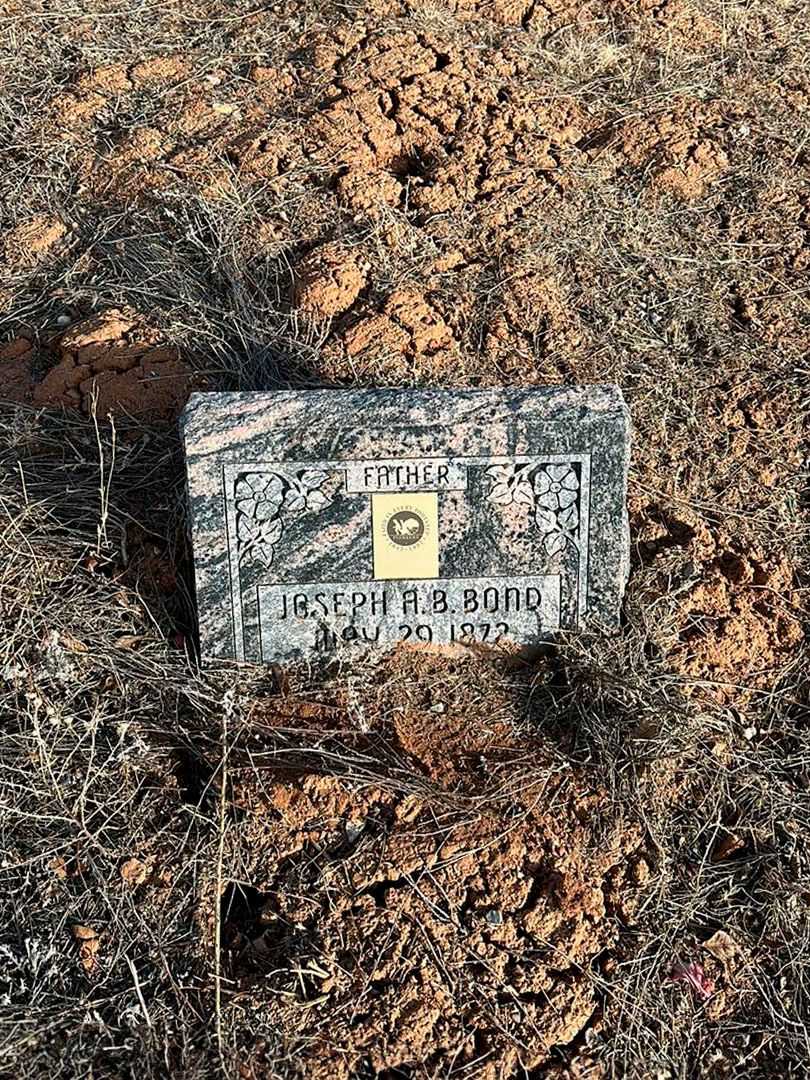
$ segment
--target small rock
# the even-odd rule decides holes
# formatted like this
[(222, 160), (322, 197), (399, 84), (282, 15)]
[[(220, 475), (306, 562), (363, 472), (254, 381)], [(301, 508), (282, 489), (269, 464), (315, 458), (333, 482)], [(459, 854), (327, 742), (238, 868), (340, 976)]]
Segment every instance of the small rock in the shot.
[(122, 879), (128, 886), (134, 887), (143, 883), (148, 876), (148, 868), (142, 861), (136, 858), (131, 858), (124, 863), (121, 867), (120, 872)]
[(727, 965), (737, 959), (740, 954), (740, 950), (736, 943), (727, 932), (719, 930), (703, 943), (703, 947), (717, 959)]
[(711, 858), (713, 863), (717, 863), (726, 859), (745, 847), (745, 840), (737, 834), (729, 832), (724, 832), (718, 839), (714, 847)]
[(348, 821), (345, 826), (345, 832), (348, 843), (353, 844), (359, 837), (362, 833), (364, 828), (364, 822), (356, 822)]

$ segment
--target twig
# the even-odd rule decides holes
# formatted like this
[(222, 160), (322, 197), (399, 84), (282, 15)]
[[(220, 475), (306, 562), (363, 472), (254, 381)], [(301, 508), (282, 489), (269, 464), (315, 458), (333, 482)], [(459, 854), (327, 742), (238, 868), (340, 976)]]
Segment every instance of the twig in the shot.
[(144, 1017), (149, 1028), (153, 1028), (153, 1025), (144, 999), (135, 965), (129, 956), (125, 956), (131, 972), (135, 989), (141, 1008)]
[(105, 480), (105, 467), (104, 450), (99, 429), (97, 413), (98, 391), (97, 386), (94, 382), (91, 392), (91, 412), (99, 455), (100, 478), (99, 479), (100, 515), (97, 531), (96, 555), (100, 558), (102, 546), (106, 547), (109, 543), (106, 529), (109, 510), (109, 497), (115, 465), (116, 445), (116, 430), (112, 415), (109, 412), (107, 418), (111, 426), (111, 456), (109, 470)]
[(226, 1073), (223, 1044), (222, 1005), (222, 915), (223, 871), (226, 818), (228, 768), (228, 734), (229, 720), (233, 712), (233, 690), (227, 690), (224, 696), (222, 713), (220, 782), (218, 828), (218, 846), (216, 876), (214, 963), (216, 1039), (221, 1069)]

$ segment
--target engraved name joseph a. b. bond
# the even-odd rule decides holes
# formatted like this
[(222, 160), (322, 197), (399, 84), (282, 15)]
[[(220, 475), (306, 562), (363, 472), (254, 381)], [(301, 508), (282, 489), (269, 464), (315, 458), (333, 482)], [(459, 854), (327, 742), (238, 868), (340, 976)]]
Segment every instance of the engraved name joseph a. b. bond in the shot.
[[(342, 643), (377, 644), (408, 639), (447, 642), (473, 640), (532, 640), (560, 626), (561, 573), (575, 593), (576, 622), (586, 610), (590, 479), (589, 452), (537, 457), (433, 458), (372, 461), (258, 462), (223, 468), (236, 657), (244, 660), (246, 651), (245, 589), (258, 596), (259, 638), (265, 656), (296, 655), (331, 649)], [(548, 560), (548, 574), (521, 575), (521, 566), (503, 566), (495, 578), (439, 578), (437, 568), (418, 575), (432, 581), (372, 580), (333, 584), (311, 583), (299, 587), (285, 580), (284, 536), (294, 522), (310, 534), (312, 545), (333, 519), (333, 508), (343, 495), (393, 498), (393, 492), (449, 493), (469, 491), (469, 470), (480, 470), (483, 482), (475, 487), (496, 514), (510, 515), (513, 504), (521, 507), (527, 533)], [(384, 537), (392, 551), (418, 550), (431, 523), (414, 508), (427, 495), (414, 495), (385, 516)], [(405, 611), (406, 597), (418, 596), (416, 610)], [(347, 603), (345, 596), (366, 597), (365, 603)], [(500, 592), (511, 585), (518, 593)]]
[(560, 627), (560, 575), (550, 574), (498, 579), (444, 579), (385, 582), (350, 582), (296, 586), (278, 584), (258, 586), (262, 655), (267, 658), (277, 652), (280, 630), (291, 651), (327, 653), (347, 645), (375, 646), (387, 641), (406, 641), (438, 644), (497, 644), (506, 640), (536, 640), (543, 632)]

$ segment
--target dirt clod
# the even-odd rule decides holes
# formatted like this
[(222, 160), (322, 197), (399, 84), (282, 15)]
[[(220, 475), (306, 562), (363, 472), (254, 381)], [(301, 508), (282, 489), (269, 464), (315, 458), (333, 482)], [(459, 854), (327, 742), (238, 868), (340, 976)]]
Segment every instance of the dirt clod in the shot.
[(34, 382), (30, 366), (31, 344), (17, 338), (0, 352), (0, 371), (7, 374), (10, 397), (42, 407), (66, 406), (80, 409), (88, 415), (95, 410), (97, 416), (120, 415), (138, 418), (150, 422), (171, 420), (182, 408), (194, 383), (192, 370), (175, 349), (161, 345), (159, 336), (136, 312), (112, 309), (76, 323), (59, 338), (52, 347), (57, 359), (38, 382)]
[(299, 310), (316, 318), (327, 319), (345, 313), (355, 303), (366, 282), (366, 268), (348, 251), (339, 244), (325, 244), (309, 253), (298, 265), (295, 272), (294, 303)]
[(67, 226), (58, 218), (45, 214), (39, 214), (28, 220), (22, 222), (0, 238), (0, 252), (6, 261), (21, 268), (31, 268), (57, 254), (68, 232)]
[(26, 338), (21, 337), (12, 340), (0, 348), (0, 398), (23, 403), (31, 402), (34, 390), (32, 363), (34, 354), (32, 342)]
[(122, 865), (120, 871), (122, 879), (127, 886), (134, 887), (141, 884), (146, 881), (149, 875), (149, 871), (147, 865), (139, 859), (135, 858), (131, 858)]
[(92, 976), (96, 974), (99, 968), (99, 961), (98, 956), (101, 946), (101, 940), (99, 934), (90, 927), (82, 925), (74, 925), (71, 929), (72, 936), (78, 944), (79, 962), (88, 976)]

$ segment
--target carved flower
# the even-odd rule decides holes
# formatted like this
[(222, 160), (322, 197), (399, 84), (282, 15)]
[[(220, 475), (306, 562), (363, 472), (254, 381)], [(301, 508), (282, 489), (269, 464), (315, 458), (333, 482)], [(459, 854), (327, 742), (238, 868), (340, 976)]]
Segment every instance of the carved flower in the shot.
[(550, 464), (537, 472), (534, 482), (535, 497), (538, 505), (552, 511), (557, 512), (572, 506), (576, 502), (579, 485), (576, 474), (570, 465), (558, 465)]
[(258, 521), (267, 521), (275, 517), (281, 507), (283, 499), (283, 486), (280, 476), (268, 473), (250, 473), (240, 477), (235, 488), (236, 507), (239, 512), (250, 516)]
[(282, 533), (282, 524), (279, 514), (284, 498), (284, 487), (281, 477), (272, 473), (248, 473), (239, 477), (234, 490), (237, 513), (237, 534), (240, 552), (240, 562), (252, 556), (268, 567), (272, 562), (275, 546)]
[(331, 500), (320, 490), (328, 474), (317, 469), (304, 469), (292, 474), (262, 473), (246, 473), (239, 477), (234, 490), (237, 518), (237, 533), (240, 562), (254, 558), (267, 567), (272, 564), (276, 545), (281, 538), (285, 526), (282, 518), (312, 510), (319, 510)]
[(579, 523), (579, 516), (576, 503), (579, 486), (577, 475), (571, 466), (550, 464), (541, 469), (535, 474), (534, 487), (536, 501), (535, 522), (543, 534), (544, 547), (549, 555), (554, 555), (564, 550), (568, 543), (576, 544), (576, 534)]

